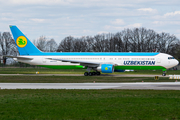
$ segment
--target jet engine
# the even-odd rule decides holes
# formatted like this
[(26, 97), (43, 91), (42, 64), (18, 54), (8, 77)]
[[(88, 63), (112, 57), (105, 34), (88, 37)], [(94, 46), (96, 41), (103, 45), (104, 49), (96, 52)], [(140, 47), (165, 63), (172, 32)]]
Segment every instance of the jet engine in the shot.
[(101, 66), (97, 67), (97, 71), (99, 71), (103, 73), (113, 73), (114, 71), (114, 65), (110, 64), (102, 64)]

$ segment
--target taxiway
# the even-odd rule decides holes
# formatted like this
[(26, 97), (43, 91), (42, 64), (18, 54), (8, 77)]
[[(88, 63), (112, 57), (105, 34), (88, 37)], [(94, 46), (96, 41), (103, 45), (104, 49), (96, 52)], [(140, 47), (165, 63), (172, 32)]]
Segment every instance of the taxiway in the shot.
[(161, 90), (180, 90), (180, 82), (154, 82), (156, 83), (148, 82), (143, 82), (141, 83), (0, 83), (0, 88), (3, 89), (144, 89)]

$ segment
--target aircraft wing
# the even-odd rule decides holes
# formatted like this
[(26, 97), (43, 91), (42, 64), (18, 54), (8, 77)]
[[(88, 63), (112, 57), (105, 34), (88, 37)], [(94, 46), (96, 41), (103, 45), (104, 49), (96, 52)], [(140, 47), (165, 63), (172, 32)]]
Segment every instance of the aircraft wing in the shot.
[(62, 59), (50, 58), (46, 58), (46, 59), (58, 61), (65, 62), (76, 63), (80, 63), (80, 65), (85, 66), (98, 67), (101, 63), (92, 62), (86, 61), (84, 61), (72, 60)]
[(30, 58), (18, 56), (11, 56), (3, 55), (3, 57), (14, 58), (20, 59), (23, 60), (33, 60), (33, 58)]

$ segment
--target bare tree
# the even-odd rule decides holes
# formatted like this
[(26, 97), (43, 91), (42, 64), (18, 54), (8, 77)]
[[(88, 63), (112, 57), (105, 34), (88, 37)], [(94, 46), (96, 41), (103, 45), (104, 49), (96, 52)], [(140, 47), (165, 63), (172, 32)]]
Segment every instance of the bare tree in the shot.
[(120, 33), (116, 33), (115, 37), (114, 35), (115, 45), (115, 51), (118, 52), (124, 52), (124, 45), (123, 40), (123, 36), (122, 32), (118, 32)]
[(55, 52), (56, 51), (58, 46), (54, 39), (49, 39), (51, 40), (47, 41), (46, 47), (46, 51), (51, 52)]
[(93, 37), (88, 36), (83, 38), (83, 39), (87, 41), (87, 47), (86, 51), (89, 52), (93, 52), (93, 47), (92, 49), (93, 43)]
[(87, 51), (87, 47), (88, 45), (86, 40), (84, 39), (86, 38), (81, 37), (83, 38), (78, 38), (73, 40), (73, 46), (74, 44), (73, 51), (74, 52), (86, 52)]
[(40, 36), (38, 39), (33, 41), (33, 42), (39, 50), (43, 51), (43, 52), (47, 51), (47, 47), (46, 49), (47, 45), (46, 47), (47, 43), (47, 38), (44, 36)]
[(70, 36), (69, 36), (65, 38), (64, 38), (59, 45), (57, 51), (59, 52), (61, 51), (66, 52), (73, 52), (74, 47), (73, 42), (74, 38)]
[[(0, 33), (0, 41), (1, 55), (8, 55), (17, 56), (18, 52), (17, 53), (17, 48), (15, 44), (15, 42), (12, 38), (11, 34), (8, 32), (3, 32), (3, 34)], [(8, 58), (4, 57), (3, 60), (4, 60), (4, 64), (6, 64), (6, 59)]]
[(93, 51), (98, 52), (104, 52), (104, 48), (103, 44), (104, 38), (103, 37), (105, 36), (101, 35), (98, 35), (94, 36), (92, 47)]
[(158, 42), (157, 43), (159, 52), (170, 53), (171, 53), (173, 48), (175, 47), (179, 40), (173, 35), (171, 35), (167, 33), (163, 33), (165, 32), (162, 33), (157, 35), (158, 39)]

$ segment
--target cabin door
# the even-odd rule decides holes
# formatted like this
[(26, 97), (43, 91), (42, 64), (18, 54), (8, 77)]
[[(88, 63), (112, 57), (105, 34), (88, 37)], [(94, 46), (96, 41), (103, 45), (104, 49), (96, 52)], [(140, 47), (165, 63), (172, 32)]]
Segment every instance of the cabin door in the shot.
[(47, 59), (43, 57), (42, 58), (42, 62), (45, 63), (46, 63), (46, 61)]
[(157, 58), (157, 63), (161, 63), (161, 58)]

